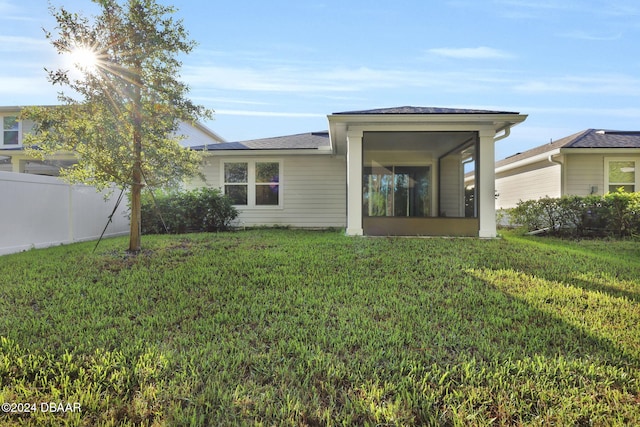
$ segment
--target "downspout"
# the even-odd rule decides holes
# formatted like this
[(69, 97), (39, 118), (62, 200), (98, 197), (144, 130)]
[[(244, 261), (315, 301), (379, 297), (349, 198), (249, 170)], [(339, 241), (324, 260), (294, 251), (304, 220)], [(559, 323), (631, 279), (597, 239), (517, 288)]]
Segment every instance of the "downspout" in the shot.
[(505, 132), (501, 135), (496, 137), (494, 137), (494, 143), (501, 140), (506, 138), (510, 136), (511, 129), (511, 125), (508, 125), (499, 130), (499, 131), (503, 131)]
[(550, 163), (560, 165), (561, 176), (560, 185), (561, 183), (560, 193), (561, 198), (565, 193), (565, 177), (564, 164), (561, 160), (556, 160), (552, 157), (555, 155), (551, 154), (550, 154), (547, 159)]
[[(499, 130), (504, 132), (503, 134), (496, 137), (494, 137), (494, 144), (497, 142), (510, 136), (511, 130), (511, 126), (513, 126), (513, 124), (508, 124)], [(477, 186), (476, 187), (475, 193), (476, 195), (475, 197), (476, 209), (478, 209), (477, 201), (478, 197), (478, 193)], [(496, 197), (497, 198), (495, 194), (495, 183), (496, 179), (495, 174), (495, 165), (494, 167), (494, 204), (495, 202)]]

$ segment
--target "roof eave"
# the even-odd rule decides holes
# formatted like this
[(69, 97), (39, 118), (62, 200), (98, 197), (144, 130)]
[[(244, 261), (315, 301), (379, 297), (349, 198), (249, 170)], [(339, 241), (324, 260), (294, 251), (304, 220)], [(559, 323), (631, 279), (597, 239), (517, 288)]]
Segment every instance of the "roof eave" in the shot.
[(601, 147), (587, 148), (583, 147), (579, 148), (572, 147), (560, 148), (560, 151), (563, 154), (615, 154), (619, 155), (626, 154), (640, 154), (640, 147)]
[(551, 156), (561, 154), (561, 150), (558, 148), (551, 150), (529, 157), (501, 166), (495, 168), (495, 173), (499, 173), (504, 172), (521, 167), (530, 165), (531, 164), (547, 160)]
[(328, 147), (327, 148), (299, 149), (247, 149), (225, 150), (203, 150), (199, 152), (205, 157), (226, 156), (265, 156), (269, 155), (273, 156), (286, 155), (331, 155), (335, 153)]

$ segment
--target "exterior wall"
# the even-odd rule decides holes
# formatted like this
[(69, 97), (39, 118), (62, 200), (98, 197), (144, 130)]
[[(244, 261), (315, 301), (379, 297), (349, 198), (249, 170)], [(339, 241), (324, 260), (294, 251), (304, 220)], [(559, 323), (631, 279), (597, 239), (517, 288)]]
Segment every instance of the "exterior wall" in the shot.
[(603, 154), (571, 154), (565, 156), (565, 168), (566, 180), (565, 195), (571, 195), (586, 196), (592, 194), (592, 188), (596, 189), (595, 194), (603, 194), (607, 192), (607, 188), (604, 175), (604, 158), (607, 156)]
[(177, 134), (187, 137), (181, 141), (181, 144), (186, 147), (189, 147), (216, 144), (222, 142), (215, 139), (210, 135), (197, 127), (187, 123), (181, 122), (178, 129)]
[[(56, 178), (8, 172), (0, 172), (0, 199), (2, 203), (3, 220), (0, 224), (0, 255), (38, 248), (87, 240), (97, 239), (101, 234), (114, 207), (118, 194), (114, 194), (105, 201), (104, 194), (97, 193), (95, 188), (81, 185), (69, 185)], [(105, 236), (126, 235), (129, 230), (129, 221), (125, 214), (126, 206), (121, 205), (120, 212), (116, 212), (112, 222), (105, 232)]]
[[(238, 226), (287, 226), (305, 228), (324, 228), (337, 227), (342, 228), (346, 226), (346, 161), (344, 157), (327, 155), (275, 155), (233, 157), (229, 156), (213, 156), (206, 159), (203, 171), (208, 186), (222, 188), (222, 165), (224, 161), (243, 161), (252, 160), (281, 162), (281, 187), (282, 207), (246, 208), (238, 206), (240, 214), (236, 222)], [(189, 184), (190, 188), (200, 186), (204, 184), (196, 182)]]
[(441, 160), (440, 165), (441, 169), (440, 174), (441, 179), (440, 190), (440, 210), (439, 215), (447, 217), (465, 217), (464, 206), (463, 169), (462, 163), (459, 155), (452, 155), (446, 157)]
[(498, 194), (496, 201), (496, 209), (507, 209), (515, 207), (520, 200), (534, 200), (545, 197), (561, 197), (561, 167), (559, 164), (551, 163), (546, 160), (518, 168), (496, 174), (496, 191)]

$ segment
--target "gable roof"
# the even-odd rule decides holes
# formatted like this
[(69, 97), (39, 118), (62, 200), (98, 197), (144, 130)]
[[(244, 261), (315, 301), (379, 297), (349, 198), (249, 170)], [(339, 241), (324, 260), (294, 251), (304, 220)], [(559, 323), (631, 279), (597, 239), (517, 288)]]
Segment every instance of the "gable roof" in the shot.
[(220, 143), (203, 146), (205, 145), (190, 147), (194, 150), (201, 151), (238, 150), (288, 150), (315, 149), (330, 148), (328, 131), (321, 131), (319, 132), (314, 132), (275, 137), (236, 142)]
[(640, 148), (640, 131), (627, 131), (605, 130), (587, 129), (544, 145), (533, 148), (524, 152), (518, 153), (496, 162), (496, 168), (504, 166), (539, 155), (559, 149), (566, 149), (579, 148), (584, 149), (613, 148)]
[(520, 114), (515, 112), (495, 111), (487, 110), (465, 109), (450, 108), (428, 107), (403, 106), (401, 107), (385, 108), (377, 109), (354, 111), (332, 113), (335, 115), (364, 115), (387, 114)]

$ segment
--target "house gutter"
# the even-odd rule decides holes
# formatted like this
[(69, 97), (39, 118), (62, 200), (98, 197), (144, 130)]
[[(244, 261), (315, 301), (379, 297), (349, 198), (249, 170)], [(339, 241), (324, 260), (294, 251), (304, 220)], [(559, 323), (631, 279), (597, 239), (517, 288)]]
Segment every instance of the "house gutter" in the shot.
[(525, 166), (542, 161), (547, 161), (550, 156), (556, 155), (560, 153), (560, 149), (555, 149), (555, 150), (530, 157), (501, 166), (495, 169), (496, 173), (504, 172), (516, 168)]
[(496, 137), (494, 137), (494, 143), (506, 138), (510, 136), (511, 130), (511, 124), (510, 124), (498, 130), (498, 132), (502, 131), (504, 132), (503, 134)]
[(563, 162), (562, 161), (553, 159), (553, 157), (554, 155), (558, 155), (559, 153), (556, 154), (550, 154), (547, 159), (550, 163), (557, 164), (562, 166), (563, 164)]

